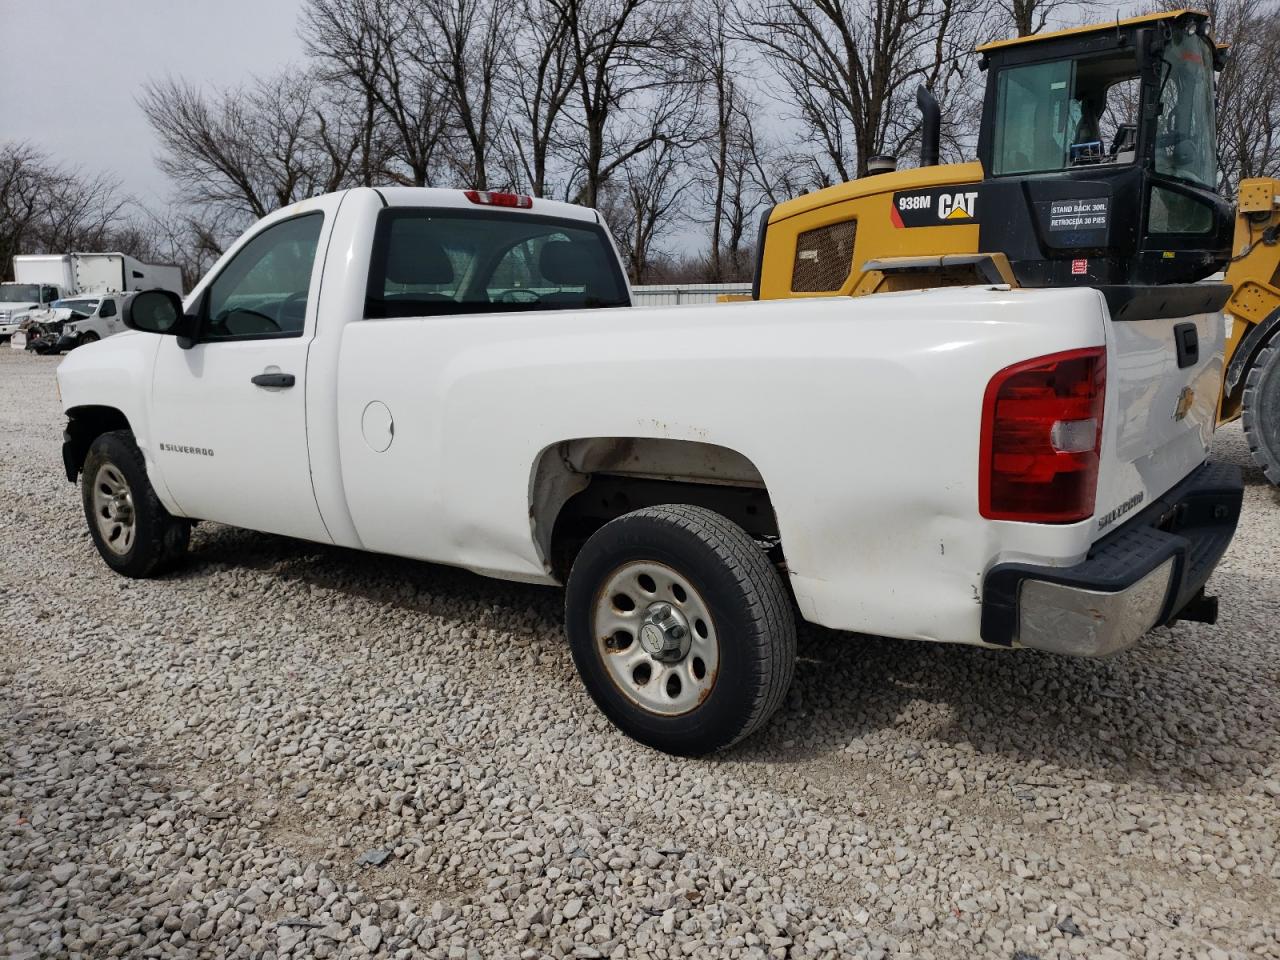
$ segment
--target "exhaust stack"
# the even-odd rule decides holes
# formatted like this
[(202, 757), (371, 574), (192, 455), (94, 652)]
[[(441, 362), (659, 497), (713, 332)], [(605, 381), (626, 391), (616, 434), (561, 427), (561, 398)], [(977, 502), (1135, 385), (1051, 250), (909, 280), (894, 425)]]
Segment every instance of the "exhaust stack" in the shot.
[(920, 167), (937, 165), (939, 161), (940, 137), (940, 109), (936, 98), (926, 86), (920, 85), (917, 90), (916, 101), (921, 113), (921, 142)]

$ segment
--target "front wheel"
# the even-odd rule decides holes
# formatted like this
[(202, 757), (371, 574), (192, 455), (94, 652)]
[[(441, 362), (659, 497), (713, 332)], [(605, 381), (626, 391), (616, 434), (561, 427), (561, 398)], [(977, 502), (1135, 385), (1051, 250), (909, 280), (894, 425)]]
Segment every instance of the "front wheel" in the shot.
[(1242, 420), (1245, 437), (1253, 457), (1271, 483), (1280, 485), (1280, 338), (1274, 338), (1263, 349), (1248, 372), (1243, 398)]
[(83, 346), (91, 343), (98, 342), (100, 338), (97, 333), (90, 331), (82, 334), (79, 340), (79, 345)]
[(574, 661), (590, 695), (607, 717), (627, 735), (658, 750), (679, 755), (699, 755), (728, 747), (758, 730), (781, 705), (793, 675), (796, 643), (795, 626), (787, 589), (766, 555), (744, 530), (713, 511), (694, 506), (670, 505), (637, 510), (605, 525), (586, 542), (571, 568), (566, 595), (567, 630)]
[(81, 479), (83, 506), (91, 535), (102, 558), (116, 572), (132, 578), (143, 578), (158, 574), (169, 568), (185, 553), (189, 540), (191, 525), (189, 521), (171, 516), (160, 502), (147, 477), (144, 459), (130, 431), (120, 430), (102, 434), (93, 441), (85, 460)]

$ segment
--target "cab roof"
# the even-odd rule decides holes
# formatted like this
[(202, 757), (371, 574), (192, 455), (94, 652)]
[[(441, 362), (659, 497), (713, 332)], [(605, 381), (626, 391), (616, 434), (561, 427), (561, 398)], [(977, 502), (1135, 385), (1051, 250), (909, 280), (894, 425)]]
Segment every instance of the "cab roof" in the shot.
[(1207, 20), (1208, 14), (1198, 10), (1185, 8), (1176, 10), (1155, 13), (1107, 22), (1103, 22), (1021, 37), (992, 41), (977, 47), (975, 52), (984, 53), (994, 50), (1038, 43), (1074, 35), (1080, 35), (1162, 21), (1174, 21), (1189, 15)]
[[(394, 207), (429, 207), (471, 210), (496, 210), (516, 216), (538, 215), (594, 223), (601, 222), (594, 208), (538, 197), (531, 198), (531, 205), (526, 207), (490, 206), (468, 198), (468, 193), (475, 192), (461, 189), (429, 187), (381, 186), (375, 188), (386, 205)], [(505, 191), (484, 191), (496, 193), (505, 193)]]

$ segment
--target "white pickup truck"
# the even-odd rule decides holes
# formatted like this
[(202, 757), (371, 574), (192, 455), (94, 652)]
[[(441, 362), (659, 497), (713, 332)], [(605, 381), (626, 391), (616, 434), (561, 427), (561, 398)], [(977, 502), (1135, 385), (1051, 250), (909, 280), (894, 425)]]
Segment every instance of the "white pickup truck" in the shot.
[(67, 479), (80, 481), (89, 530), (105, 562), (125, 576), (152, 576), (182, 555), (196, 519), (461, 567), (507, 579), (565, 585), (568, 644), (587, 689), (606, 715), (630, 735), (666, 751), (690, 755), (730, 745), (757, 729), (783, 701), (795, 659), (794, 613), (825, 627), (905, 638), (1099, 656), (1129, 647), (1154, 625), (1214, 616), (1202, 587), (1231, 539), (1242, 499), (1238, 469), (1207, 462), (1222, 364), (1223, 324), (1214, 302), (1155, 296), (1137, 289), (1112, 313), (1096, 289), (1018, 290), (989, 286), (849, 298), (627, 310), (629, 289), (607, 229), (593, 210), (513, 194), (365, 187), (305, 201), (273, 213), (244, 234), (184, 301), (163, 290), (135, 294), (123, 308), (129, 332), (76, 351), (59, 366)]

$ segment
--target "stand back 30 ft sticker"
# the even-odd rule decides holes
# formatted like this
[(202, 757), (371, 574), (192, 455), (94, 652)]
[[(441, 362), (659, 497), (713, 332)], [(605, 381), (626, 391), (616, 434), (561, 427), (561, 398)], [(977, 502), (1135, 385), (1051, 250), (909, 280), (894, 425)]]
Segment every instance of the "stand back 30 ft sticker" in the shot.
[(978, 202), (979, 194), (976, 186), (963, 187), (948, 187), (895, 192), (892, 199), (891, 217), (895, 227), (904, 228), (928, 226), (971, 225), (978, 223)]

